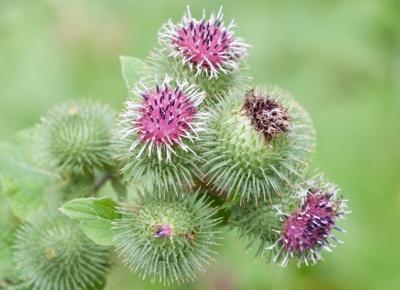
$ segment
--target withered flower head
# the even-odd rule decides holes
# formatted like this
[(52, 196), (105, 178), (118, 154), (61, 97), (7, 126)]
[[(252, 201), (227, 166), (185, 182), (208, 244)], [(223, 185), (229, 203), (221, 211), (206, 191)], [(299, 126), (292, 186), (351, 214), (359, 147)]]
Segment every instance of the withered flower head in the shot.
[(249, 91), (245, 97), (244, 104), (241, 110), (245, 111), (244, 115), (248, 116), (254, 129), (260, 132), (264, 135), (266, 143), (273, 139), (280, 134), (286, 134), (286, 132), (290, 132), (289, 127), (291, 127), (290, 120), (294, 118), (287, 114), (289, 108), (285, 108), (281, 103), (267, 96), (263, 96), (263, 92), (256, 95), (254, 89)]

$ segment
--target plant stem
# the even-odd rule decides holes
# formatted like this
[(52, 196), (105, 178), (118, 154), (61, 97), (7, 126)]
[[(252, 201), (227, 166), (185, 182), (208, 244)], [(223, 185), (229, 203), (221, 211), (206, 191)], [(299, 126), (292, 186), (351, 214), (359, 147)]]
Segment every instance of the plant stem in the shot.
[(97, 193), (100, 188), (113, 176), (110, 173), (106, 172), (98, 181), (95, 185), (94, 188), (95, 193)]
[(225, 189), (221, 191), (222, 190), (218, 190), (212, 186), (207, 185), (206, 182), (207, 178), (203, 176), (203, 180), (197, 179), (194, 186), (196, 189), (200, 189), (207, 192), (208, 193), (218, 197), (224, 200), (228, 200), (228, 191)]

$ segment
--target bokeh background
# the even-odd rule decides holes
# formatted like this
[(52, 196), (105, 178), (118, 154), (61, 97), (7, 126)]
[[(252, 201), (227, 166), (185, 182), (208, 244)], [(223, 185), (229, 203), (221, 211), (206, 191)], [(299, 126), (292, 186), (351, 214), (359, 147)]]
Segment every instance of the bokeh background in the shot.
[[(318, 139), (316, 159), (312, 166), (321, 168), (330, 180), (339, 185), (353, 213), (338, 225), (348, 231), (337, 236), (346, 243), (337, 247), (332, 253), (324, 252), (325, 261), (311, 267), (295, 267), (279, 268), (273, 265), (265, 268), (262, 260), (256, 265), (251, 261), (252, 255), (242, 254), (243, 242), (235, 241), (235, 232), (227, 233), (217, 261), (210, 266), (206, 275), (201, 275), (195, 283), (174, 285), (169, 289), (336, 289), (400, 289), (400, 29), (400, 1), (378, 0), (317, 0), (247, 1), (115, 0), (0, 0), (0, 141), (10, 140), (15, 132), (38, 122), (40, 117), (56, 103), (69, 99), (87, 98), (98, 99), (118, 109), (127, 96), (125, 85), (121, 76), (118, 55), (131, 55), (144, 58), (156, 43), (158, 28), (171, 17), (177, 23), (189, 4), (194, 16), (200, 18), (204, 7), (208, 15), (223, 4), (226, 23), (234, 18), (238, 24), (237, 36), (244, 37), (253, 47), (248, 61), (254, 84), (263, 83), (275, 84), (290, 91), (309, 112), (314, 121)], [(109, 278), (107, 290), (156, 289), (164, 286), (143, 281), (121, 266), (116, 266)]]

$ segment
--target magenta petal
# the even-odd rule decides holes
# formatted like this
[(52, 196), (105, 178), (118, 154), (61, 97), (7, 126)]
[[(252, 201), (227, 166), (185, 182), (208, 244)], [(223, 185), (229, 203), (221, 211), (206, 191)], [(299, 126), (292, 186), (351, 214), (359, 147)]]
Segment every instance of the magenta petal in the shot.
[(173, 230), (172, 229), (169, 225), (165, 225), (161, 227), (153, 237), (157, 238), (162, 237), (167, 237), (171, 235)]

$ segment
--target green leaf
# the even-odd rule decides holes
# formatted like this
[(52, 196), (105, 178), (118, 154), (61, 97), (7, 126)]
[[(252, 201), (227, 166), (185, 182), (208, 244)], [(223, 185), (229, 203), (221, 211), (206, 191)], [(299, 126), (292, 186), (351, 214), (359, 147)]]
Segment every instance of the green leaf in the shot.
[(229, 196), (228, 200), (220, 206), (219, 210), (221, 210), (233, 205), (238, 202), (240, 201), (241, 197), (240, 195), (236, 195), (234, 191), (233, 190)]
[(122, 184), (122, 180), (120, 176), (116, 177), (111, 179), (111, 184), (113, 188), (117, 194), (119, 198), (126, 198), (127, 191), (126, 186)]
[(20, 223), (18, 219), (13, 214), (10, 206), (5, 195), (0, 192), (0, 281), (7, 278), (12, 281), (18, 281), (19, 274), (18, 271), (15, 271), (15, 265), (13, 261), (13, 253), (14, 249), (11, 247), (14, 243), (15, 235), (15, 231)]
[(0, 238), (0, 280), (7, 278), (9, 279), (16, 280), (18, 277), (18, 275), (15, 275), (14, 267), (15, 267), (13, 260), (13, 251), (12, 246), (14, 242), (14, 237), (15, 231), (19, 224), (17, 221), (15, 224), (10, 226), (6, 229), (1, 231)]
[[(144, 61), (138, 58), (130, 56), (120, 56), (122, 74), (125, 81), (127, 87), (130, 92), (135, 85), (135, 83), (139, 81), (141, 76), (141, 71), (142, 71), (145, 64)], [(132, 94), (131, 94), (133, 98), (138, 98)]]
[(32, 148), (34, 129), (28, 129), (17, 133), (16, 137), (12, 143), (0, 143), (0, 188), (8, 196), (11, 207), (16, 216), (22, 219), (26, 219), (30, 212), (36, 210), (44, 204), (43, 195), (43, 190), (51, 184), (55, 179), (62, 179), (59, 175), (38, 167), (34, 159), (34, 153)]
[(96, 243), (102, 245), (114, 245), (118, 243), (113, 241), (113, 237), (116, 235), (116, 231), (111, 231), (112, 224), (111, 223), (113, 220), (121, 218), (121, 214), (115, 212), (115, 207), (119, 205), (109, 197), (104, 197), (102, 198), (82, 198), (73, 200), (65, 204), (60, 210), (80, 225), (85, 234)]

